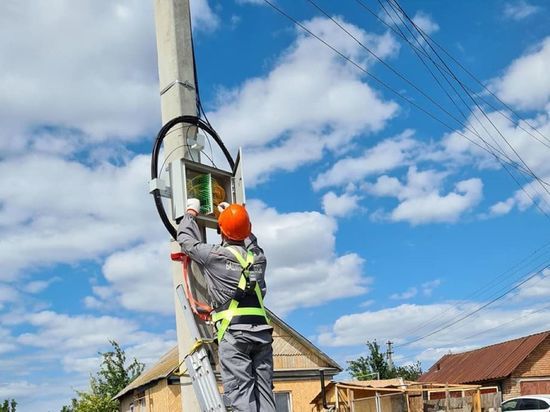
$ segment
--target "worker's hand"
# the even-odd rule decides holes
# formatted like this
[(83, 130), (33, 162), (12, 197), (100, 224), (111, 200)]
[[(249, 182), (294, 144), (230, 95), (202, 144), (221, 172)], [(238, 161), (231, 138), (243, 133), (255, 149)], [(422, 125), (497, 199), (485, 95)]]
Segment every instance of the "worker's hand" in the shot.
[(219, 212), (222, 213), (226, 208), (230, 206), (231, 205), (227, 202), (221, 202), (217, 207)]
[(198, 216), (200, 209), (200, 200), (195, 198), (189, 198), (187, 201), (187, 207), (186, 211), (194, 216)]

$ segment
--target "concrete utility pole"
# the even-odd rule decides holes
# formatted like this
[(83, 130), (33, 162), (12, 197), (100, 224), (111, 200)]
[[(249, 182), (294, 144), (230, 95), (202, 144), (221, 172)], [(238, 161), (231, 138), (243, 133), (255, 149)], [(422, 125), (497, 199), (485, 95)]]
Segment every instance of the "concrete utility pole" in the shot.
[[(163, 124), (175, 117), (183, 115), (197, 115), (196, 97), (196, 80), (194, 76), (194, 65), (192, 49), (189, 0), (154, 0), (159, 75), (161, 99), (162, 119)], [(194, 342), (185, 320), (176, 295), (176, 287), (182, 283), (182, 271), (180, 262), (173, 262), (172, 267), (174, 298), (179, 356), (181, 362)], [(164, 152), (170, 156), (166, 163), (173, 159), (189, 158), (190, 154), (186, 149), (185, 143), (187, 138), (194, 138), (196, 133), (194, 129), (189, 134), (187, 127), (181, 125), (172, 130), (164, 140)], [(183, 412), (199, 411), (200, 407), (192, 387), (191, 379), (187, 376), (181, 376), (181, 400)], [(171, 252), (180, 252), (180, 248), (177, 242), (171, 241)], [(197, 160), (197, 154), (193, 154), (193, 158)]]
[(387, 362), (390, 369), (394, 369), (394, 366), (392, 357), (393, 353), (392, 349), (393, 341), (392, 343), (389, 339), (386, 343), (387, 345), (387, 349), (386, 354), (387, 358)]

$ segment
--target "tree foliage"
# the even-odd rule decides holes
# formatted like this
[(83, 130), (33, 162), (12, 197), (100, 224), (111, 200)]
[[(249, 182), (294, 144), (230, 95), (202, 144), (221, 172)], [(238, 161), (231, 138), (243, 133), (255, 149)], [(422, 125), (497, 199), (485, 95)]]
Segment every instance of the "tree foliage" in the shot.
[(140, 375), (144, 368), (144, 364), (140, 363), (134, 358), (130, 365), (126, 367), (126, 355), (117, 342), (113, 341), (109, 341), (114, 350), (100, 354), (102, 358), (100, 369), (96, 375), (90, 377), (90, 390), (86, 392), (77, 391), (78, 398), (72, 400), (71, 406), (64, 406), (61, 412), (118, 412), (119, 408), (119, 401), (112, 398), (131, 382)]
[(382, 379), (389, 379), (399, 377), (411, 381), (416, 381), (422, 373), (420, 362), (417, 362), (411, 365), (398, 366), (392, 368), (388, 363), (386, 354), (381, 352), (379, 345), (376, 341), (371, 342), (367, 341), (367, 346), (370, 353), (367, 357), (360, 357), (356, 360), (348, 361), (348, 367), (347, 369), (354, 378), (359, 380)]
[(13, 399), (9, 400), (7, 399), (6, 398), (0, 406), (0, 412), (15, 412), (16, 410), (17, 402)]

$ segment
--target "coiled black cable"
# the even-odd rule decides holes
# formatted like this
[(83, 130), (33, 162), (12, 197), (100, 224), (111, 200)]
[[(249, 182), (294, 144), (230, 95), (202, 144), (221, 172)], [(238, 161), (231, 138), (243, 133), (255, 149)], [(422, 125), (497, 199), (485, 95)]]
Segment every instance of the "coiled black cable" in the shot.
[[(159, 131), (153, 145), (151, 160), (151, 180), (157, 179), (159, 175), (158, 166), (158, 159), (164, 138), (173, 127), (178, 124), (183, 123), (195, 126), (202, 130), (212, 137), (221, 149), (225, 156), (232, 170), (234, 169), (235, 163), (230, 153), (219, 136), (211, 126), (197, 116), (188, 115), (184, 115), (175, 118), (167, 122)], [(162, 201), (162, 197), (159, 189), (154, 189), (152, 193), (157, 211), (164, 225), (174, 240), (178, 237), (176, 229), (172, 224), (167, 214)]]

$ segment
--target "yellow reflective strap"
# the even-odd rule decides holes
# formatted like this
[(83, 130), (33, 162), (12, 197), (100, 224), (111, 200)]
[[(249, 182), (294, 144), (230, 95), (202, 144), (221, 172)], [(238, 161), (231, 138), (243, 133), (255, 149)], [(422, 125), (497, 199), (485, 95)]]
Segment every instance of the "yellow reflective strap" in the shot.
[(223, 314), (226, 312), (232, 313), (229, 311), (234, 311), (238, 306), (238, 302), (234, 298), (230, 303), (229, 308), (226, 310), (215, 314), (212, 318), (215, 322), (214, 317), (219, 317), (222, 321), (218, 327), (217, 336), (218, 342), (221, 342), (226, 331), (230, 324), (232, 316), (229, 318)]
[[(244, 270), (245, 269), (249, 266), (249, 265), (254, 263), (254, 256), (252, 252), (251, 251), (247, 251), (247, 257), (245, 260), (239, 251), (234, 248), (230, 246), (227, 246), (226, 249), (228, 249), (236, 258)], [(248, 273), (248, 270), (244, 272)]]
[[(246, 315), (263, 316), (268, 324), (269, 322), (263, 303), (262, 295), (258, 283), (256, 283), (255, 292), (259, 302), (260, 308), (245, 307), (240, 309), (238, 306), (239, 302), (233, 298), (227, 310), (212, 314), (212, 321), (215, 323), (221, 321), (218, 327), (217, 334), (218, 343), (222, 341), (223, 337), (229, 326), (234, 316), (248, 316)], [(246, 286), (246, 282), (249, 275), (249, 271), (248, 269), (254, 262), (254, 256), (252, 251), (247, 251), (247, 255), (246, 259), (242, 256), (240, 252), (231, 246), (225, 247), (234, 255), (243, 269), (243, 272), (239, 280), (238, 287), (239, 289), (244, 290)]]
[[(238, 307), (234, 309), (228, 309), (216, 314), (216, 321), (223, 319), (231, 319), (235, 316), (244, 316), (251, 315), (264, 316), (264, 311), (260, 308), (249, 307), (241, 308)], [(214, 316), (213, 319), (214, 321)]]

